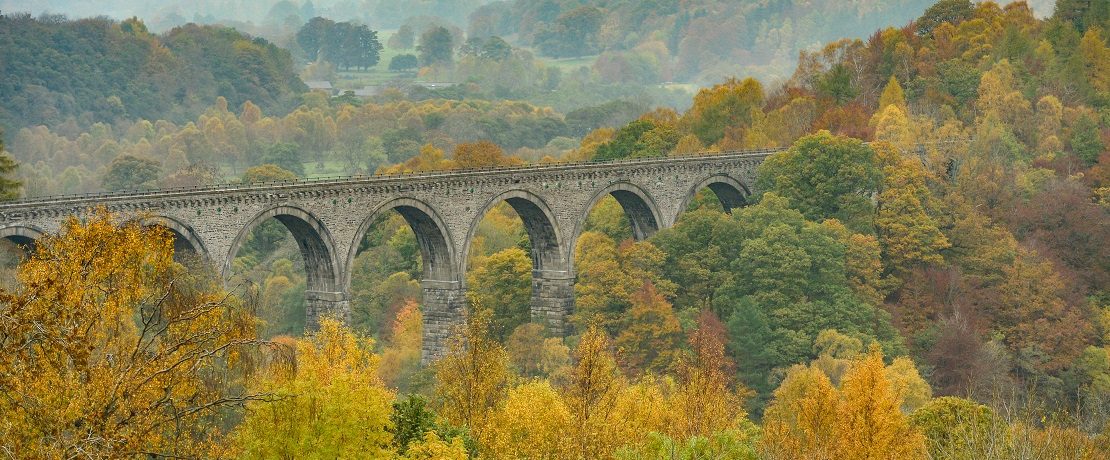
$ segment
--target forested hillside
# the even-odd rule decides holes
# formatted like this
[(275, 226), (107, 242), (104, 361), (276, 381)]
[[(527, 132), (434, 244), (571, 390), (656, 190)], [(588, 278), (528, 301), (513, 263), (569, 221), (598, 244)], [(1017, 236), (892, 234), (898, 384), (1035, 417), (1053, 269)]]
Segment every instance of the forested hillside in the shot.
[(506, 202), (492, 208), (480, 224), (467, 261), (468, 317), (440, 362), (421, 366), (421, 246), (399, 213), (373, 223), (356, 252), (350, 291), (351, 323), (325, 321), (315, 334), (303, 334), (305, 275), (298, 245), (276, 219), (256, 228), (233, 260), (229, 284), (186, 259), (187, 269), (171, 260), (169, 234), (98, 216), (68, 225), (18, 268), (21, 286), (0, 294), (0, 383), (0, 444), (15, 451), (159, 453), (181, 457), (281, 458), (307, 456), (436, 459), (610, 458), (847, 459), (1103, 459), (1110, 456), (1110, 7), (1103, 1), (1059, 0), (1051, 17), (1039, 19), (1027, 4), (941, 0), (899, 27), (884, 27), (864, 39), (840, 39), (800, 55), (798, 67), (781, 85), (750, 78), (725, 78), (697, 92), (688, 111), (644, 110), (618, 102), (565, 114), (519, 102), (421, 99), (396, 91), (368, 100), (311, 94), (289, 115), (266, 115), (255, 103), (218, 100), (188, 124), (143, 121), (93, 125), (90, 132), (68, 137), (46, 128), (23, 128), (6, 145), (39, 176), (24, 176), (28, 190), (68, 190), (71, 176), (110, 189), (175, 184), (179, 181), (289, 179), (332, 167), (356, 171), (403, 172), (554, 161), (603, 161), (783, 146), (757, 169), (757, 190), (746, 205), (727, 213), (710, 189), (701, 190), (673, 227), (636, 242), (621, 204), (609, 197), (596, 204), (575, 244), (575, 305), (568, 338), (530, 321), (531, 247), (523, 222)]
[(0, 67), (0, 122), (12, 132), (21, 127), (40, 125), (60, 127), (75, 134), (98, 122), (110, 123), (141, 118), (176, 121), (194, 118), (218, 96), (224, 96), (236, 107), (249, 100), (267, 110), (281, 112), (291, 109), (298, 101), (298, 95), (306, 89), (298, 77), (289, 53), (263, 40), (252, 38), (225, 27), (187, 25), (160, 35), (150, 34), (142, 22), (134, 19), (121, 22), (100, 18), (69, 20), (59, 17), (33, 18), (26, 14), (0, 15), (0, 47), (3, 51)]
[(859, 37), (884, 25), (904, 23), (920, 15), (932, 0), (856, 1), (681, 1), (672, 0), (650, 1), (513, 0), (494, 3), (480, 8), (471, 15), (468, 33), (472, 36), (512, 36), (519, 45), (532, 47), (544, 56), (559, 57), (601, 55), (594, 69), (615, 81), (688, 81), (707, 83), (733, 75), (753, 75), (773, 80), (785, 78), (792, 70), (798, 52), (844, 37)]

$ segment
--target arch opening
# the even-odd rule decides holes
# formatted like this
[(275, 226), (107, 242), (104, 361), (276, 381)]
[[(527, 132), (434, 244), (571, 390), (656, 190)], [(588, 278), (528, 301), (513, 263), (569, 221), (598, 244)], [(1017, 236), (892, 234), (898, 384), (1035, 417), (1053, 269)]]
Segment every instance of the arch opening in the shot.
[(0, 284), (7, 288), (14, 288), (16, 283), (15, 274), (19, 264), (34, 252), (36, 241), (43, 236), (43, 232), (36, 228), (25, 226), (13, 226), (0, 229)]
[(260, 315), (268, 324), (264, 335), (296, 335), (317, 329), (321, 315), (331, 315), (344, 319), (348, 316), (346, 295), (337, 289), (339, 284), (334, 247), (330, 233), (316, 217), (301, 209), (287, 206), (279, 206), (260, 213), (246, 225), (232, 243), (223, 272), (233, 285), (244, 285), (256, 291), (260, 304)]
[(662, 216), (653, 198), (643, 188), (628, 182), (618, 182), (609, 186), (595, 194), (586, 207), (576, 226), (570, 257), (577, 257), (576, 251), (578, 240), (584, 232), (592, 231), (604, 234), (617, 243), (630, 238), (637, 241), (643, 241), (651, 237), (661, 228)]
[(691, 210), (706, 206), (710, 206), (725, 212), (730, 212), (734, 209), (746, 206), (748, 202), (748, 198), (751, 194), (747, 186), (741, 182), (729, 176), (722, 174), (717, 174), (704, 179), (692, 187), (687, 193), (678, 209), (678, 214), (673, 221), (677, 221), (681, 214)]
[(531, 322), (546, 326), (550, 335), (563, 334), (563, 322), (573, 303), (573, 275), (563, 243), (558, 220), (545, 200), (527, 190), (511, 190), (491, 199), (479, 212), (469, 231), (462, 261), (466, 275), (468, 296), (483, 308), (492, 310), (494, 336), (504, 341), (519, 327)]
[(143, 219), (140, 224), (147, 227), (160, 227), (166, 229), (173, 238), (174, 259), (181, 263), (210, 263), (211, 259), (205, 246), (199, 237), (190, 226), (173, 218), (162, 216), (156, 216)]
[[(462, 297), (449, 295), (451, 290), (462, 290), (455, 262), (454, 246), (446, 227), (436, 211), (424, 202), (409, 198), (399, 198), (382, 203), (364, 220), (355, 234), (348, 257), (343, 287), (351, 296), (351, 326), (379, 339), (386, 346), (392, 345), (395, 326), (419, 309), (425, 322), (439, 310), (450, 313), (456, 305), (448, 300)], [(398, 385), (405, 382), (390, 382)]]

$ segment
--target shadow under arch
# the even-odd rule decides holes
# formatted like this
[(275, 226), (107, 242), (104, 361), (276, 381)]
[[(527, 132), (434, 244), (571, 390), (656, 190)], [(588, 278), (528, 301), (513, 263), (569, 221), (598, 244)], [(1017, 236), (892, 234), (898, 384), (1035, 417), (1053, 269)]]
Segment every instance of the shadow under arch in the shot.
[(342, 281), (342, 285), (345, 291), (349, 291), (354, 264), (362, 240), (379, 217), (391, 211), (396, 211), (401, 215), (414, 233), (421, 251), (423, 275), (424, 280), (455, 282), (462, 281), (456, 269), (454, 245), (446, 226), (435, 209), (423, 201), (406, 197), (390, 199), (381, 204), (362, 222), (355, 234), (346, 261), (347, 269)]
[(597, 203), (607, 195), (613, 196), (620, 205), (629, 221), (634, 239), (640, 241), (647, 239), (660, 229), (663, 216), (651, 195), (641, 187), (631, 182), (625, 181), (620, 181), (611, 184), (594, 194), (575, 225), (575, 229), (569, 255), (573, 259), (578, 239), (584, 228), (587, 220)]
[(38, 228), (33, 226), (16, 224), (8, 227), (0, 228), (0, 239), (6, 239), (24, 251), (25, 255), (28, 255), (34, 251), (36, 242), (44, 236), (45, 232)]
[(730, 212), (734, 209), (748, 205), (747, 197), (751, 195), (750, 189), (742, 182), (725, 174), (715, 174), (701, 180), (688, 190), (679, 206), (672, 222), (677, 222), (678, 218), (684, 213), (697, 193), (704, 188), (708, 188), (714, 192), (726, 212)]
[(336, 265), (334, 244), (332, 237), (322, 222), (308, 211), (292, 206), (282, 205), (266, 209), (259, 213), (246, 225), (239, 232), (232, 243), (227, 256), (225, 264), (221, 271), (224, 278), (229, 278), (231, 274), (231, 262), (254, 228), (271, 218), (280, 222), (290, 231), (298, 245), (304, 260), (306, 277), (306, 292), (335, 292), (338, 282), (337, 275), (339, 271)]
[(192, 228), (191, 226), (177, 219), (167, 216), (155, 215), (142, 218), (139, 220), (139, 224), (145, 227), (158, 226), (166, 229), (170, 231), (174, 238), (174, 247), (175, 255), (185, 253), (190, 253), (195, 255), (206, 262), (212, 262), (209, 253), (202, 241)]
[(531, 244), (531, 256), (534, 271), (569, 272), (569, 264), (564, 253), (559, 225), (554, 213), (544, 199), (528, 190), (515, 189), (504, 192), (489, 200), (479, 211), (476, 218), (470, 225), (460, 263), (460, 273), (466, 273), (470, 249), (482, 219), (492, 208), (503, 201), (508, 203), (521, 218)]

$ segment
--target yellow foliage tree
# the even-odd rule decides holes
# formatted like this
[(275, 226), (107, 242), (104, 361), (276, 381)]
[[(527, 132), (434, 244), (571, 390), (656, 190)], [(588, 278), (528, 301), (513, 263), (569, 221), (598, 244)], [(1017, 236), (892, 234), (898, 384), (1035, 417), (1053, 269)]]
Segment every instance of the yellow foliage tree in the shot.
[(489, 337), (490, 312), (476, 305), (465, 325), (452, 337), (447, 355), (435, 364), (436, 381), (435, 394), (439, 414), (454, 425), (468, 427), (477, 439), (483, 439), (483, 431), (488, 427), (490, 415), (504, 399), (510, 382), (508, 353), (501, 345)]
[(220, 288), (218, 280), (187, 271), (173, 262), (172, 236), (165, 230), (142, 227), (133, 223), (118, 225), (112, 216), (101, 209), (83, 223), (71, 217), (57, 234), (36, 241), (36, 250), (18, 269), (19, 288), (0, 292), (0, 395), (0, 452), (26, 458), (115, 458), (145, 456), (201, 457), (214, 455), (210, 442), (220, 437), (215, 427), (228, 406), (241, 404), (250, 395), (229, 390), (229, 382), (234, 376), (227, 366), (243, 363), (243, 345), (253, 340), (257, 322), (250, 313)]
[(567, 434), (572, 424), (572, 419), (569, 409), (558, 393), (547, 381), (539, 380), (523, 384), (510, 390), (503, 405), (492, 415), (489, 426), (483, 433), (483, 446), (488, 453), (486, 458), (497, 459), (530, 459), (543, 458), (548, 459), (571, 458), (572, 446)]
[(881, 94), (878, 107), (880, 112), (884, 111), (888, 106), (893, 105), (904, 113), (908, 112), (904, 91), (902, 87), (895, 76), (891, 75), (890, 79)]
[(620, 441), (612, 437), (613, 416), (617, 398), (625, 384), (618, 371), (616, 363), (609, 351), (610, 346), (606, 335), (597, 328), (590, 328), (582, 337), (574, 354), (575, 366), (567, 386), (564, 390), (567, 404), (573, 418), (573, 425), (568, 432), (580, 458), (600, 458), (609, 454)]
[(422, 315), (415, 301), (407, 300), (395, 317), (391, 332), (389, 344), (382, 350), (381, 361), (378, 372), (383, 381), (392, 388), (396, 388), (409, 381), (411, 377), (419, 368), (422, 346), (422, 334), (423, 330)]
[(816, 368), (798, 365), (791, 368), (782, 384), (774, 391), (774, 400), (765, 411), (763, 428), (764, 432), (761, 444), (765, 454), (772, 459), (837, 459), (838, 432), (837, 428), (839, 395), (825, 374)]
[(378, 376), (379, 358), (371, 352), (373, 340), (358, 336), (335, 319), (326, 318), (321, 321), (320, 330), (311, 336), (296, 340), (293, 348), (277, 347), (275, 358), (267, 371), (253, 386), (261, 392), (272, 395), (274, 400), (249, 404), (246, 417), (235, 433), (239, 458), (332, 458), (385, 457), (393, 454), (390, 415), (394, 394), (384, 386)]
[(926, 172), (918, 159), (902, 155), (898, 149), (885, 143), (873, 146), (882, 161), (884, 175), (882, 189), (878, 197), (878, 206), (875, 225), (888, 271), (897, 276), (901, 276), (917, 265), (943, 262), (940, 251), (949, 247), (950, 243), (940, 231), (937, 223), (928, 212), (933, 200), (931, 193), (925, 182)]
[(427, 431), (422, 441), (411, 443), (404, 458), (408, 460), (469, 460), (470, 457), (464, 445), (461, 437), (456, 437), (452, 438), (450, 443), (445, 442), (433, 431)]
[(871, 350), (865, 358), (848, 371), (841, 384), (841, 402), (838, 412), (838, 458), (850, 460), (859, 459), (920, 458), (925, 455), (924, 436), (911, 426), (900, 408), (903, 403), (887, 378), (881, 351), (874, 343)]
[[(768, 457), (774, 459), (806, 458), (823, 459), (883, 459), (922, 458), (925, 454), (925, 439), (921, 432), (911, 426), (901, 407), (921, 405), (928, 399), (928, 390), (920, 387), (925, 384), (908, 360), (888, 368), (883, 366), (882, 353), (874, 343), (869, 353), (850, 362), (837, 391), (822, 368), (829, 365), (795, 366), (788, 371), (786, 379), (774, 393), (774, 399), (765, 412), (762, 448)], [(825, 352), (837, 353), (834, 345)]]
[(725, 354), (723, 328), (713, 316), (707, 312), (699, 320), (699, 327), (690, 335), (689, 344), (692, 351), (683, 358), (678, 366), (679, 384), (671, 397), (670, 403), (672, 422), (666, 432), (680, 440), (695, 436), (707, 437), (716, 433), (739, 428), (747, 415), (742, 404), (751, 391), (743, 387), (735, 388), (732, 379), (734, 365)]

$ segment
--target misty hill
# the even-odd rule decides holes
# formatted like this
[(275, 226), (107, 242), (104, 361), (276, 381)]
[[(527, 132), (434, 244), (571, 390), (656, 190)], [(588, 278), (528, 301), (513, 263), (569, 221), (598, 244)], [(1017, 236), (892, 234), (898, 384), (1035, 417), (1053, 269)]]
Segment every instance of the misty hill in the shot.
[[(875, 30), (894, 24), (904, 24), (920, 16), (934, 0), (758, 0), (652, 0), (513, 0), (493, 3), (480, 8), (470, 17), (469, 34), (478, 37), (493, 35), (513, 37), (518, 45), (534, 47), (541, 55), (557, 58), (601, 54), (595, 68), (600, 73), (641, 82), (645, 73), (660, 81), (715, 82), (734, 75), (750, 75), (773, 79), (789, 77), (799, 52), (839, 38), (864, 38)], [(1032, 2), (1040, 5), (1039, 15), (1051, 14), (1051, 2)]]
[(0, 125), (14, 127), (44, 124), (54, 126), (72, 119), (78, 126), (136, 118), (178, 120), (194, 117), (221, 95), (236, 107), (249, 100), (267, 110), (276, 111), (296, 105), (298, 94), (307, 89), (297, 76), (290, 53), (262, 39), (248, 36), (225, 27), (186, 25), (160, 35), (150, 34), (142, 22), (135, 20), (117, 22), (103, 17), (70, 21), (61, 17), (47, 16), (36, 19), (24, 14), (0, 16), (0, 49), (4, 50), (0, 65)]
[(460, 26), (464, 25), (471, 11), (491, 0), (223, 0), (0, 0), (0, 11), (56, 14), (65, 14), (71, 17), (89, 17), (102, 15), (121, 20), (133, 16), (144, 18), (151, 30), (161, 31), (189, 22), (208, 24), (219, 23), (252, 25), (251, 29), (260, 28), (273, 29), (292, 25), (298, 26), (318, 15), (339, 21), (355, 20), (376, 29), (390, 29), (398, 27), (411, 16), (436, 16)]

